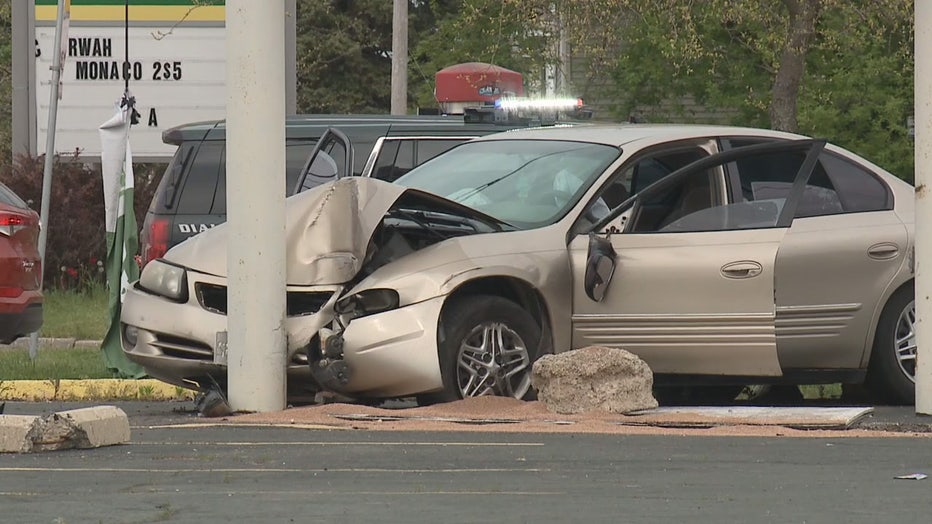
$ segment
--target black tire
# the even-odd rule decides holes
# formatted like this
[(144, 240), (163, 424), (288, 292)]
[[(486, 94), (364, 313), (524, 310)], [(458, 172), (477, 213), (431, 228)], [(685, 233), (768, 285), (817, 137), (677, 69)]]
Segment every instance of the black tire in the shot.
[[(896, 291), (890, 298), (884, 308), (877, 326), (867, 377), (866, 385), (879, 400), (893, 404), (915, 404), (915, 312), (914, 289), (911, 284)], [(907, 358), (900, 360), (901, 354)]]
[[(477, 295), (456, 299), (444, 307), (438, 335), (438, 347), (443, 388), (440, 392), (417, 396), (418, 403), (422, 405), (453, 401), (472, 396), (487, 395), (510, 396), (521, 399), (532, 399), (535, 393), (530, 385), (531, 367), (540, 355), (541, 328), (530, 314), (512, 301), (494, 296)], [(483, 353), (482, 337), (499, 328), (505, 347), (512, 355), (496, 355), (496, 349), (490, 348)], [(509, 379), (504, 376), (509, 371), (515, 372)], [(476, 367), (469, 368), (469, 363)]]

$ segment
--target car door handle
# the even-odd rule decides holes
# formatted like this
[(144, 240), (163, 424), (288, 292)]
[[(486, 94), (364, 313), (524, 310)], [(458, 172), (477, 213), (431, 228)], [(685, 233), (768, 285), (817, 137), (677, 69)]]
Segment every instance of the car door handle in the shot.
[(727, 278), (736, 279), (752, 278), (762, 274), (763, 268), (759, 263), (752, 261), (738, 261), (727, 264), (721, 268), (721, 274)]
[(873, 259), (884, 260), (895, 258), (899, 252), (899, 246), (893, 243), (886, 242), (875, 244), (869, 247), (868, 252), (868, 256)]

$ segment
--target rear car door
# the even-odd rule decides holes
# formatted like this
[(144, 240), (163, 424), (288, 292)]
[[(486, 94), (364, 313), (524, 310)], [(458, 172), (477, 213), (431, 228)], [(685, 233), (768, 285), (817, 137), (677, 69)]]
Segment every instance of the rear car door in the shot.
[[(776, 354), (774, 280), (777, 253), (791, 221), (802, 187), (796, 184), (785, 198), (738, 201), (714, 189), (721, 186), (727, 164), (748, 157), (776, 160), (803, 158), (787, 165), (795, 182), (805, 181), (824, 143), (804, 140), (744, 148), (714, 155), (677, 170), (626, 201), (591, 227), (592, 234), (607, 235), (615, 252), (615, 271), (599, 303), (588, 297), (584, 284), (589, 240), (586, 235), (575, 235), (569, 246), (574, 280), (572, 326), (573, 346), (602, 345), (621, 347), (638, 355), (649, 364), (654, 373), (735, 376), (778, 376), (783, 374)], [(608, 233), (609, 227), (622, 213), (629, 217), (621, 234)]]
[[(779, 250), (776, 262), (776, 333), (779, 358), (783, 368), (803, 372), (825, 368), (855, 370), (864, 366), (874, 316), (881, 306), (880, 300), (907, 256), (908, 234), (906, 227), (893, 210), (893, 194), (880, 177), (848, 157), (828, 150), (822, 152), (804, 188), (793, 221)], [(750, 188), (750, 181), (756, 180), (773, 167), (751, 159), (734, 163), (744, 193)], [(770, 183), (758, 189), (776, 195), (788, 193), (791, 183)]]

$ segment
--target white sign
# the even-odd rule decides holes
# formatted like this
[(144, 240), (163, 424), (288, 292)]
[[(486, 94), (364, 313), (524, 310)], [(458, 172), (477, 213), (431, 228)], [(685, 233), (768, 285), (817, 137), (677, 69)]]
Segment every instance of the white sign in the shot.
[[(226, 92), (225, 87), (225, 28), (221, 26), (176, 26), (169, 31), (164, 25), (142, 26), (134, 25), (129, 28), (129, 90), (135, 98), (140, 120), (130, 131), (134, 156), (137, 161), (171, 158), (177, 146), (162, 143), (161, 132), (175, 126), (196, 121), (224, 119), (225, 115)], [(124, 91), (124, 73), (125, 41), (123, 24), (77, 25), (72, 22), (66, 45), (67, 55), (61, 77), (62, 89), (57, 118), (56, 151), (62, 154), (79, 153), (82, 158), (98, 159), (101, 154), (97, 126), (112, 114)], [(38, 56), (36, 66), (37, 86), (38, 144), (46, 140), (55, 27), (37, 26)]]

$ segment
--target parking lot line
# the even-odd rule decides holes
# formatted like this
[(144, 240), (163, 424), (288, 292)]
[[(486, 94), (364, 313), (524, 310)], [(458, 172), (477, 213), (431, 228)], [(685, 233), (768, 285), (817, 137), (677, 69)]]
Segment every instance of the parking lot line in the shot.
[(550, 468), (442, 468), (438, 469), (374, 468), (91, 468), (77, 467), (73, 468), (51, 467), (0, 467), (0, 472), (19, 472), (94, 473), (248, 473), (543, 473), (550, 472)]
[(408, 442), (339, 442), (303, 441), (282, 442), (278, 441), (260, 442), (221, 442), (199, 441), (172, 442), (150, 441), (135, 441), (129, 445), (151, 445), (166, 446), (170, 445), (183, 446), (195, 445), (206, 446), (233, 446), (237, 447), (252, 446), (384, 446), (420, 446), (451, 447), (455, 446), (466, 447), (541, 447), (546, 445), (540, 442)]

